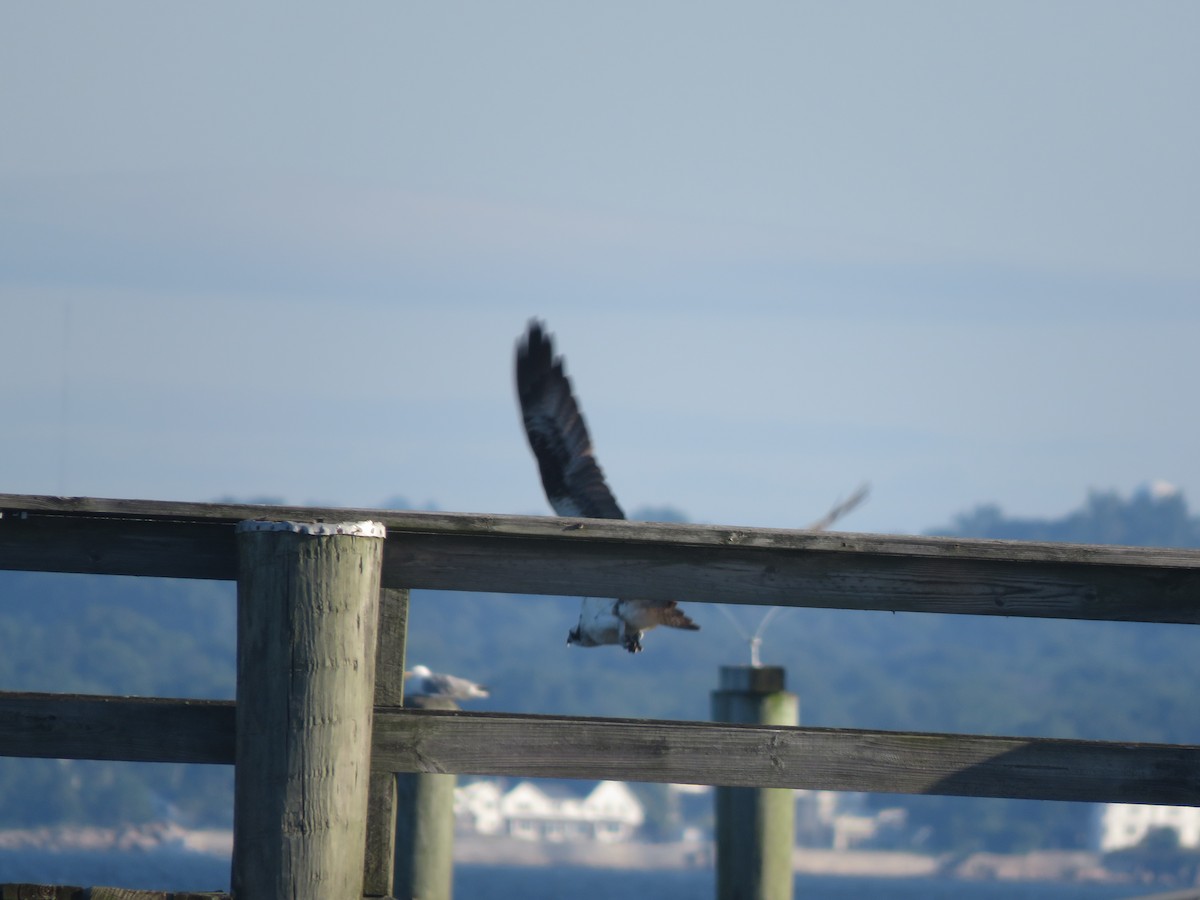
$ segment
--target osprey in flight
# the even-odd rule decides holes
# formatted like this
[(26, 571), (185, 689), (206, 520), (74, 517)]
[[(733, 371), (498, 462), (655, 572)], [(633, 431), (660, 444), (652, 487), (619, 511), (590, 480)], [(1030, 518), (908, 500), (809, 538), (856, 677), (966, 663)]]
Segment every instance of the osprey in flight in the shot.
[[(555, 357), (551, 340), (539, 321), (532, 320), (517, 348), (516, 361), (517, 390), (527, 437), (537, 461), (545, 493), (556, 514), (563, 516), (618, 519), (626, 518), (607, 485), (595, 458), (586, 425), (564, 370), (562, 357)], [(641, 651), (641, 633), (658, 625), (696, 631), (699, 627), (672, 601), (583, 598), (579, 624), (569, 632), (567, 643), (586, 647), (619, 644), (632, 653)]]

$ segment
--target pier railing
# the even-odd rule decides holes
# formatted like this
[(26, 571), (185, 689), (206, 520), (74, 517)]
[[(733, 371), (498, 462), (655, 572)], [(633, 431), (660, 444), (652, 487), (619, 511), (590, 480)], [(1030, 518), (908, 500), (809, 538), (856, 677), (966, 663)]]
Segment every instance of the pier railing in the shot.
[[(370, 767), (373, 773), (438, 772), (1200, 806), (1200, 747), (1073, 740), (406, 709), (391, 700), (401, 689), (409, 589), (680, 599), (699, 602), (1193, 624), (1200, 623), (1200, 550), (1069, 545), (508, 516), (0, 495), (0, 569), (227, 580), (239, 580), (238, 523), (249, 520), (317, 522), (376, 521), (387, 527), (379, 579), (381, 600)], [(0, 756), (235, 764), (237, 751), (234, 702), (9, 693), (0, 695)], [(390, 845), (388, 808), (373, 777), (366, 893), (387, 894), (388, 864), (370, 862)]]

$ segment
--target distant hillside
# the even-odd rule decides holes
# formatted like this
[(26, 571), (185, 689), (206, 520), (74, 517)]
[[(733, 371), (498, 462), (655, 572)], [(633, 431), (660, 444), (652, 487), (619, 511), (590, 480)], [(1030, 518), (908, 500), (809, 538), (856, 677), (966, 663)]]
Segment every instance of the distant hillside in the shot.
[[(1001, 731), (1025, 735), (1025, 723), (1044, 736), (1193, 743), (1200, 742), (1200, 720), (1187, 712), (1186, 685), (1195, 683), (1200, 655), (1200, 633), (1191, 626), (1037, 620), (1022, 625), (1020, 641), (980, 656), (1008, 671), (963, 669), (965, 675), (986, 695), (989, 678), (1006, 685), (1025, 679), (1027, 691), (1008, 695), (1008, 702), (989, 709)], [(1167, 547), (1200, 547), (1200, 519), (1190, 514), (1183, 494), (1168, 485), (1151, 483), (1125, 498), (1114, 492), (1091, 492), (1080, 508), (1058, 519), (1009, 518), (994, 504), (980, 506), (928, 534), (980, 538)], [(941, 850), (1067, 848), (1086, 846), (1095, 830), (1094, 808), (1087, 804), (932, 797), (905, 797), (912, 834), (928, 833), (927, 847)], [(966, 617), (954, 633), (989, 632), (984, 621)]]
[[(11, 691), (44, 691), (190, 697), (233, 698), (235, 687), (236, 607), (234, 585), (214, 582), (14, 572), (0, 572), (0, 689)], [(231, 820), (232, 773), (223, 767), (134, 764), (71, 761), (0, 759), (0, 828), (64, 822), (114, 823), (147, 821), (173, 815), (196, 824)]]
[(1081, 508), (1058, 519), (1009, 518), (994, 504), (982, 505), (955, 518), (953, 524), (945, 528), (930, 530), (929, 534), (965, 537), (1162, 547), (1200, 547), (1200, 518), (1191, 517), (1183, 493), (1165, 483), (1153, 483), (1140, 488), (1127, 500), (1115, 492), (1091, 492)]
[[(802, 722), (827, 726), (1200, 743), (1200, 721), (1193, 712), (1199, 649), (1196, 629), (1174, 626), (797, 609), (776, 616), (763, 644), (763, 661), (787, 666), (790, 688), (800, 694)], [(612, 648), (587, 650), (566, 646), (566, 635), (578, 613), (578, 599), (417, 591), (412, 596), (408, 659), (489, 684), (493, 696), (471, 708), (526, 712), (706, 719), (719, 665), (749, 662), (748, 644), (717, 607), (687, 605), (703, 629), (696, 634), (657, 630), (646, 637), (646, 652), (634, 657)], [(230, 698), (234, 685), (235, 603), (231, 584), (0, 572), (0, 688)], [(232, 775), (219, 768), (5, 760), (0, 761), (0, 827), (64, 820), (124, 821), (173, 815), (200, 823), (229, 822)], [(980, 507), (933, 534), (1200, 547), (1200, 521), (1190, 516), (1183, 496), (1143, 491), (1126, 500), (1114, 494), (1092, 494), (1080, 509), (1058, 520), (1010, 520), (996, 506)], [(1076, 846), (1087, 838), (1089, 812), (1081, 805), (888, 797), (878, 801), (907, 806), (925, 848)], [(763, 607), (730, 608), (746, 633), (757, 627)], [(676, 518), (674, 510), (654, 510), (651, 519)]]

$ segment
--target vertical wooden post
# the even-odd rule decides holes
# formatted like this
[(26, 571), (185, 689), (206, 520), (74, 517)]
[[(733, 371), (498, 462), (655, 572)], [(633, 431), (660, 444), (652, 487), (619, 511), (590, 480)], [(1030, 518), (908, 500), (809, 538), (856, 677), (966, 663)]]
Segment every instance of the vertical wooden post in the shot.
[(362, 896), (365, 831), (383, 526), (374, 522), (336, 523), (250, 522), (239, 523), (238, 628), (233, 893), (242, 898), (357, 898)]
[[(793, 894), (794, 792), (786, 789), (717, 787), (716, 792), (717, 900), (791, 900)], [(723, 667), (720, 671), (720, 688), (711, 695), (714, 721), (747, 724), (799, 725), (799, 698), (785, 691), (785, 670), (780, 667)]]
[[(404, 772), (397, 775), (397, 821), (395, 845), (395, 874), (394, 897), (398, 900), (452, 900), (454, 822), (453, 803), (457, 777), (453, 774)], [(450, 699), (431, 697), (419, 697), (408, 700), (405, 705), (426, 709), (459, 709), (458, 705)]]
[[(395, 772), (372, 773), (369, 784), (366, 847), (364, 866), (364, 897), (393, 897), (394, 865), (397, 801)], [(374, 706), (379, 707), (395, 707), (404, 705), (404, 677), (409, 593), (407, 589), (384, 588), (380, 593), (379, 631), (377, 649)]]

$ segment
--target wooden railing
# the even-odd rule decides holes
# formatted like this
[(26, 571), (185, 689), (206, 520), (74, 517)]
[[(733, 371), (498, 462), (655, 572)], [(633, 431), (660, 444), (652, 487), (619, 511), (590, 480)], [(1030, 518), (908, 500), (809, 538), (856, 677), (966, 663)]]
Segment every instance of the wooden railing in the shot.
[[(586, 596), (633, 596), (721, 603), (1194, 624), (1200, 623), (1200, 550), (1046, 544), (528, 517), (0, 495), (0, 569), (236, 580), (235, 523), (250, 519), (322, 521), (376, 520), (388, 528), (380, 583), (404, 601), (409, 588)], [(375, 772), (444, 772), (1090, 801), (1200, 805), (1200, 748), (1192, 746), (687, 722), (407, 710), (381, 703), (377, 692), (371, 762)], [(0, 693), (0, 754), (11, 756), (233, 764), (235, 707), (229, 702)], [(385, 606), (379, 665), (403, 666), (406, 611)]]

